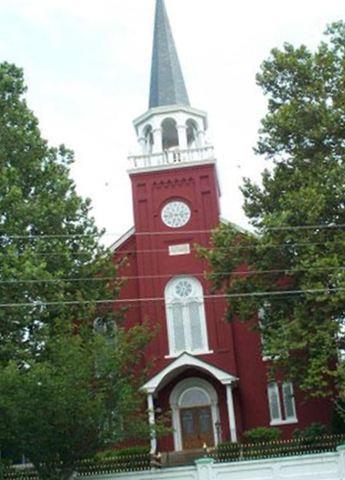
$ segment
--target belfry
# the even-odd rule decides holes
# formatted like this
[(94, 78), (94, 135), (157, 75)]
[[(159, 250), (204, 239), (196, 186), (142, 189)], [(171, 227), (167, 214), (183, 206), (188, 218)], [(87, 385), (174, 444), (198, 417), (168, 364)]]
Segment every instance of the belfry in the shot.
[[(129, 174), (132, 188), (134, 227), (114, 244), (114, 259), (128, 258), (121, 274), (129, 278), (122, 291), (122, 300), (128, 299), (127, 326), (146, 322), (158, 331), (145, 352), (146, 363), (150, 368), (146, 383), (141, 387), (147, 398), (148, 420), (151, 426), (151, 451), (178, 451), (201, 449), (204, 444), (211, 447), (223, 442), (237, 442), (244, 431), (261, 426), (277, 426), (287, 438), (297, 426), (301, 428), (312, 421), (329, 422), (327, 409), (320, 409), (316, 400), (306, 405), (296, 386), (280, 378), (268, 382), (267, 369), (268, 359), (263, 356), (260, 336), (239, 321), (225, 322), (226, 299), (212, 293), (205, 275), (207, 264), (197, 253), (195, 245), (210, 246), (212, 232), (222, 221), (220, 215), (220, 191), (214, 149), (208, 137), (207, 113), (191, 106), (164, 1), (156, 0), (156, 7), (150, 90), (149, 109), (133, 121), (138, 141), (137, 153), (129, 158)], [(171, 415), (172, 433), (158, 439), (155, 433), (156, 418), (161, 412)]]

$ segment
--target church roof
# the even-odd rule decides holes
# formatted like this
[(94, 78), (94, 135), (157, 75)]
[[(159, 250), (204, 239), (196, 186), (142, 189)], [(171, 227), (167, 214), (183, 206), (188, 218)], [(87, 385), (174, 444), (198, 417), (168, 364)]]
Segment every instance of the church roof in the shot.
[(181, 105), (189, 106), (190, 105), (181, 67), (178, 56), (165, 5), (164, 0), (157, 0), (156, 7), (153, 51), (152, 58), (151, 79), (149, 107), (152, 108), (164, 106)]

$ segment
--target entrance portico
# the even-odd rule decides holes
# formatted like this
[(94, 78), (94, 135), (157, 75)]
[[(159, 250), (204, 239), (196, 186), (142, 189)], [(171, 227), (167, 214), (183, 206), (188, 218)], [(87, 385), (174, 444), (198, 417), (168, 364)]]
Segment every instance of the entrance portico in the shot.
[[(220, 426), (219, 399), (215, 388), (204, 378), (193, 375), (183, 379), (175, 385), (171, 392), (169, 400), (172, 413), (172, 422), (174, 433), (174, 444), (175, 452), (188, 449), (201, 448), (205, 443), (209, 446), (216, 446), (221, 440)], [(154, 454), (157, 450), (157, 439), (155, 433), (155, 419), (154, 398), (158, 398), (160, 391), (174, 381), (188, 370), (205, 374), (213, 381), (217, 381), (224, 386), (226, 394), (226, 408), (229, 424), (230, 438), (232, 442), (237, 442), (236, 422), (233, 397), (233, 389), (238, 381), (236, 377), (202, 360), (187, 353), (184, 353), (147, 382), (141, 389), (147, 393), (149, 422), (151, 427), (151, 450)]]

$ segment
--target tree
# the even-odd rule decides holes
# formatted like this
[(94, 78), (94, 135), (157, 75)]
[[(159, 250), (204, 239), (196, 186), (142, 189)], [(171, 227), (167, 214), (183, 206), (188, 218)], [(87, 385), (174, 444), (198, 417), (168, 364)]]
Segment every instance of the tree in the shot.
[(269, 59), (263, 63), (257, 82), (268, 98), (268, 111), (262, 122), (256, 153), (264, 156), (271, 163), (262, 176), (262, 186), (245, 179), (242, 189), (245, 200), (245, 211), (256, 233), (240, 232), (229, 225), (222, 225), (213, 237), (214, 247), (209, 253), (202, 251), (210, 262), (214, 289), (223, 288), (228, 295), (228, 313), (230, 320), (235, 315), (247, 321), (259, 314), (260, 322), (255, 324), (262, 330), (266, 350), (275, 360), (274, 365), (283, 369), (285, 375), (298, 381), (301, 388), (312, 395), (326, 395), (331, 392), (334, 380), (343, 395), (345, 386), (343, 363), (337, 360), (337, 352), (344, 342), (345, 294), (345, 86), (345, 24), (339, 21), (327, 29), (325, 39), (314, 52), (303, 46), (296, 48), (286, 43), (282, 50), (274, 49)]
[[(117, 275), (118, 267), (111, 258), (111, 252), (100, 244), (101, 234), (90, 215), (90, 202), (77, 195), (75, 185), (69, 175), (74, 153), (64, 147), (51, 148), (41, 136), (37, 120), (26, 104), (23, 71), (13, 65), (4, 62), (0, 67), (0, 414), (0, 445), (12, 447), (14, 451), (25, 454), (34, 464), (42, 478), (68, 478), (77, 459), (89, 455), (109, 442), (125, 438), (127, 433), (142, 427), (140, 416), (133, 417), (140, 402), (133, 373), (141, 361), (141, 352), (148, 336), (144, 325), (126, 333), (122, 325), (123, 311), (113, 306), (123, 285)], [(98, 317), (102, 318), (100, 331), (94, 335), (94, 320)]]
[(149, 436), (146, 415), (142, 407), (142, 397), (138, 395), (140, 375), (134, 376), (140, 355), (132, 355), (143, 350), (147, 338), (141, 327), (127, 331), (117, 330), (116, 335), (92, 334), (86, 330), (81, 334), (59, 335), (47, 343), (45, 354), (36, 361), (31, 362), (26, 369), (19, 369), (16, 362), (10, 362), (0, 373), (0, 413), (1, 417), (0, 438), (17, 458), (23, 455), (34, 465), (36, 471), (41, 479), (69, 479), (78, 468), (79, 462), (93, 455), (102, 449), (113, 446), (129, 439), (147, 440)]
[[(77, 195), (74, 183), (69, 176), (69, 169), (73, 159), (73, 153), (64, 147), (51, 148), (41, 136), (36, 118), (28, 108), (24, 98), (25, 89), (22, 70), (4, 62), (0, 67), (0, 263), (0, 292), (1, 304), (27, 304), (27, 306), (0, 308), (0, 362), (6, 363), (15, 357), (22, 358), (26, 354), (31, 356), (40, 349), (41, 337), (53, 331), (59, 323), (69, 323), (71, 318), (91, 318), (95, 311), (93, 300), (116, 297), (120, 286), (119, 281), (99, 282), (78, 279), (92, 278), (101, 271), (112, 279), (117, 270), (109, 260), (109, 253), (99, 243), (100, 234), (90, 216), (90, 200), (84, 200)], [(69, 301), (79, 301), (76, 305), (62, 304)], [(57, 303), (47, 308), (44, 303)]]

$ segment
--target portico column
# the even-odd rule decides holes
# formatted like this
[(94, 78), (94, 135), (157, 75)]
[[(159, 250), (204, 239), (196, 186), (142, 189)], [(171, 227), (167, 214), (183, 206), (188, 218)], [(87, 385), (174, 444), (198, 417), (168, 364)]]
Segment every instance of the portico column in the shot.
[(229, 424), (231, 440), (234, 444), (235, 443), (237, 442), (237, 438), (236, 423), (234, 406), (233, 397), (233, 393), (232, 384), (227, 384), (226, 386), (227, 406), (228, 408)]
[(156, 153), (161, 153), (163, 150), (163, 143), (162, 132), (162, 128), (157, 128), (153, 130), (154, 143), (153, 148), (153, 152)]
[(187, 141), (187, 126), (185, 125), (178, 125), (177, 127), (178, 131), (179, 143), (179, 148), (182, 150), (187, 150), (188, 146)]
[(204, 147), (206, 142), (205, 143), (206, 132), (203, 130), (199, 130), (198, 133), (198, 141), (199, 145), (201, 148)]
[(138, 141), (140, 146), (141, 146), (142, 152), (144, 154), (148, 153), (147, 152), (146, 150), (147, 150), (146, 142), (146, 138), (144, 137), (139, 137)]
[(153, 393), (148, 393), (147, 395), (148, 409), (148, 413), (150, 429), (151, 441), (151, 454), (155, 454), (157, 450), (157, 439), (155, 429), (155, 415), (154, 404)]

